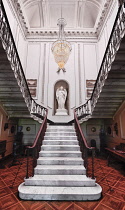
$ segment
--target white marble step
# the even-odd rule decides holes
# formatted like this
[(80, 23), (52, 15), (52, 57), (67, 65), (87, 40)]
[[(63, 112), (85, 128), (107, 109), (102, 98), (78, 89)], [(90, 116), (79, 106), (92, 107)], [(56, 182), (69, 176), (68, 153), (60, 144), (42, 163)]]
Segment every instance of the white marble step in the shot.
[(79, 186), (83, 187), (88, 186), (86, 187), (91, 186), (93, 186), (91, 187), (95, 186), (95, 179), (92, 179), (88, 177), (85, 176), (87, 175), (35, 175), (32, 177), (27, 178), (29, 179), (25, 179), (25, 185), (35, 186), (35, 185), (39, 186), (37, 185), (46, 186), (74, 186), (79, 187)]
[(40, 151), (39, 154), (40, 157), (82, 157), (82, 155), (81, 151), (64, 151), (58, 150), (60, 151), (55, 150), (57, 151)]
[(22, 183), (18, 188), (19, 192), (19, 196), (21, 199), (28, 200), (74, 200), (80, 201), (85, 200), (98, 200), (101, 196), (102, 188), (97, 184), (93, 187), (50, 187), (32, 186), (26, 186), (25, 183)]
[(70, 129), (74, 129), (74, 126), (70, 126), (64, 125), (59, 126), (51, 125), (50, 127), (50, 125), (46, 128), (49, 129), (63, 129), (67, 130)]
[(83, 165), (84, 163), (83, 159), (79, 157), (79, 158), (63, 157), (39, 157), (37, 160), (37, 164), (42, 165)]
[(79, 145), (79, 144), (78, 140), (67, 140), (69, 141), (63, 140), (43, 140), (42, 146), (43, 145)]
[(44, 140), (77, 140), (77, 136), (44, 136)]
[(65, 128), (56, 128), (52, 127), (54, 128), (47, 128), (46, 132), (75, 132), (75, 128), (67, 128), (69, 127)]
[(41, 147), (41, 151), (45, 150), (48, 151), (62, 150), (67, 151), (80, 151), (80, 149), (79, 145), (42, 145)]
[(67, 137), (72, 136), (76, 136), (76, 132), (64, 132), (60, 131), (62, 132), (47, 132), (46, 131), (45, 136), (55, 136), (53, 137), (58, 136), (67, 136), (65, 137), (69, 136)]
[(82, 165), (74, 165), (76, 166), (70, 165), (37, 165), (34, 169), (34, 174), (45, 175), (45, 174), (48, 175), (78, 175), (76, 174), (81, 175), (86, 174), (86, 170), (84, 166)]

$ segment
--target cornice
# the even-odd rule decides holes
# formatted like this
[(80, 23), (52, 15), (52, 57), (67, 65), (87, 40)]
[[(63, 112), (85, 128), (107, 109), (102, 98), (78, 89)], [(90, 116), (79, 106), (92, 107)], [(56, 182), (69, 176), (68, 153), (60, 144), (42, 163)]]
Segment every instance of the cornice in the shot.
[(100, 18), (96, 27), (95, 30), (97, 34), (97, 38), (99, 36), (103, 28), (104, 24), (105, 21), (108, 13), (112, 6), (113, 4), (113, 9), (115, 4), (116, 6), (116, 1), (108, 0), (107, 1), (104, 5), (104, 9), (102, 11)]
[(9, 5), (10, 5), (10, 7), (17, 21), (20, 26), (20, 28), (23, 33), (25, 37), (26, 38), (28, 31), (28, 27), (26, 25), (25, 19), (23, 15), (23, 13), (21, 9), (20, 2), (19, 4), (18, 0), (7, 0)]

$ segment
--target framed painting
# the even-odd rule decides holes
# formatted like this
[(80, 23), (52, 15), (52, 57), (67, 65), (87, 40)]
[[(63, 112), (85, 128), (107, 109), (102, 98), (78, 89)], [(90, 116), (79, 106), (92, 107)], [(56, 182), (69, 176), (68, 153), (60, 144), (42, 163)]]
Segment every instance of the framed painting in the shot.
[(27, 83), (29, 87), (37, 87), (37, 79), (27, 79)]
[(86, 87), (88, 88), (92, 88), (93, 90), (95, 83), (96, 80), (86, 80)]

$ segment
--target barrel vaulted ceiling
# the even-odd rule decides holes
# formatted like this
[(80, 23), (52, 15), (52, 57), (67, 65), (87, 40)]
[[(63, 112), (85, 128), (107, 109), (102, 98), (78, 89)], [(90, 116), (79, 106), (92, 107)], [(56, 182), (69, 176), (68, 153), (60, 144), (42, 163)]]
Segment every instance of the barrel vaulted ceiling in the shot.
[(108, 13), (111, 6), (117, 0), (60, 0), (8, 0), (13, 6), (15, 10), (18, 15), (19, 20), (23, 22), (23, 24), (21, 23), (25, 31), (28, 36), (33, 35), (39, 35), (39, 34), (47, 36), (53, 36), (57, 35), (58, 29), (57, 24), (57, 20), (61, 17), (65, 18), (67, 25), (65, 28), (66, 33), (70, 36), (72, 36), (78, 34), (82, 36), (86, 35), (87, 36), (93, 36), (97, 37), (100, 31), (104, 21)]

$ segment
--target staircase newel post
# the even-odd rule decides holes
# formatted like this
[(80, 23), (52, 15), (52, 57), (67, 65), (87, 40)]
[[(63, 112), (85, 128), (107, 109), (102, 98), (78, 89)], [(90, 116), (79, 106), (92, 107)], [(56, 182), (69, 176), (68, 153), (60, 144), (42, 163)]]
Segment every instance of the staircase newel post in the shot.
[(94, 161), (95, 149), (92, 149), (92, 179), (95, 179), (94, 172)]
[(88, 149), (86, 148), (84, 148), (85, 154), (85, 162), (86, 174), (88, 178)]
[(27, 161), (26, 174), (26, 179), (30, 178), (29, 177), (28, 175), (29, 165), (29, 149), (26, 150), (27, 157)]

